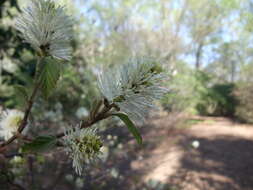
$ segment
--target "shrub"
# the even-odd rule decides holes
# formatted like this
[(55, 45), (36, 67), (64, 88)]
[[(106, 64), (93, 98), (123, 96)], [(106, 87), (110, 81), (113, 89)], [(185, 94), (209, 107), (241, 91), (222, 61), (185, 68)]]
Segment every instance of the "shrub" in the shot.
[(238, 84), (236, 88), (234, 89), (233, 93), (237, 99), (238, 100), (238, 104), (236, 108), (235, 115), (237, 118), (238, 119), (243, 122), (253, 123), (253, 85), (251, 84), (244, 83), (242, 84)]
[(234, 88), (234, 84), (216, 84), (208, 88), (206, 88), (206, 91), (202, 94), (201, 98), (200, 103), (198, 103), (196, 109), (197, 107), (198, 112), (203, 115), (224, 116), (234, 116), (236, 104), (236, 99), (232, 93)]
[(203, 94), (207, 94), (207, 84), (210, 80), (210, 76), (203, 72), (199, 71), (192, 70), (192, 69), (186, 66), (185, 66), (180, 69), (177, 74), (173, 76), (171, 82), (170, 80), (171, 93), (170, 93), (163, 98), (162, 103), (165, 109), (170, 112), (176, 112), (197, 113), (199, 109), (196, 109), (196, 106), (200, 104), (200, 101), (202, 101)]
[(225, 116), (233, 116), (235, 111), (236, 100), (233, 94), (234, 85), (229, 83), (225, 84), (213, 84), (214, 77), (206, 72), (193, 70), (185, 66), (174, 76), (170, 82), (170, 85), (172, 89), (170, 93), (163, 98), (162, 103), (165, 109), (170, 112), (182, 112), (198, 114), (202, 115)]

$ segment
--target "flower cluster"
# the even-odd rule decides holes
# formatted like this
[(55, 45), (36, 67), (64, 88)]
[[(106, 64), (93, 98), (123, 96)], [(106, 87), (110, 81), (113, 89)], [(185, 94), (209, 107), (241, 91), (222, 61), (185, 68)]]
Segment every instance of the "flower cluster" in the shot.
[(153, 101), (160, 98), (163, 94), (167, 92), (167, 89), (161, 87), (161, 83), (165, 78), (165, 77), (152, 59), (139, 58), (130, 60), (127, 64), (122, 65), (119, 69), (116, 70), (104, 71), (98, 78), (99, 87), (103, 95), (110, 103), (114, 103), (122, 111), (129, 115), (132, 119), (137, 120), (143, 120), (149, 109), (154, 107)]
[(64, 144), (66, 147), (66, 151), (70, 156), (73, 160), (72, 164), (77, 174), (81, 175), (83, 167), (84, 164), (92, 161), (96, 159), (101, 152), (100, 151), (100, 150), (102, 146), (102, 142), (100, 138), (96, 133), (96, 129), (89, 128), (83, 129), (81, 129), (79, 125), (78, 127), (70, 129), (65, 131)]
[(24, 113), (20, 111), (16, 110), (6, 110), (8, 111), (4, 111), (1, 115), (0, 122), (0, 137), (5, 138), (3, 139), (7, 140), (11, 137), (12, 137), (15, 132), (17, 132), (19, 125), (22, 120), (24, 116)]
[(71, 52), (70, 41), (72, 37), (72, 19), (68, 16), (65, 13), (64, 7), (58, 6), (51, 0), (37, 0), (31, 2), (30, 6), (29, 6), (23, 10), (23, 14), (17, 19), (16, 28), (21, 32), (21, 36), (25, 39), (25, 42), (30, 43), (35, 50), (41, 55), (46, 56), (52, 56), (59, 59), (68, 60), (71, 58)]

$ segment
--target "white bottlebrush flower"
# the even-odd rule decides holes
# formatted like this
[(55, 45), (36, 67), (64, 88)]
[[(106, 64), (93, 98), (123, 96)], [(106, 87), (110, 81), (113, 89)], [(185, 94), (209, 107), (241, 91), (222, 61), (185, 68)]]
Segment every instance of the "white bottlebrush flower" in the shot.
[(117, 70), (105, 71), (100, 75), (98, 79), (99, 87), (104, 97), (111, 103), (113, 103), (119, 107), (120, 111), (124, 112), (129, 115), (131, 119), (138, 120), (143, 120), (149, 109), (154, 107), (153, 102), (154, 100), (159, 99), (167, 92), (167, 89), (161, 87), (161, 83), (166, 77), (161, 73), (160, 68), (156, 65), (152, 59), (146, 59), (142, 58), (140, 59), (131, 59), (128, 63), (123, 65)]
[(26, 43), (30, 43), (33, 48), (40, 54), (44, 56), (52, 56), (56, 58), (66, 60), (70, 60), (72, 51), (70, 44), (70, 41), (72, 37), (72, 21), (71, 17), (67, 16), (65, 13), (64, 7), (58, 6), (51, 0), (33, 0), (28, 7), (23, 9), (23, 13), (17, 18), (16, 27), (21, 33), (21, 37), (24, 38)]
[(20, 123), (22, 120), (24, 116), (24, 113), (18, 110), (6, 110), (8, 111), (4, 111), (1, 115), (0, 124), (0, 137), (5, 138), (3, 139), (7, 140), (13, 136), (17, 131)]
[(89, 128), (81, 129), (79, 125), (78, 127), (70, 129), (65, 131), (64, 141), (65, 149), (67, 153), (73, 160), (72, 164), (77, 174), (81, 175), (83, 167), (85, 163), (89, 163), (97, 159), (100, 153), (101, 153), (100, 150), (102, 146), (102, 142), (100, 138), (96, 133), (96, 129)]

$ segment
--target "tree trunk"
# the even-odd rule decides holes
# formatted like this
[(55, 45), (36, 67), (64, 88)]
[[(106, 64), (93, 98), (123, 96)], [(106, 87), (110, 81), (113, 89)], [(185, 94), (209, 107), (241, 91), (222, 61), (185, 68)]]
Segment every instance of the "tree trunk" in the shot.
[(201, 59), (201, 57), (202, 51), (203, 43), (200, 43), (197, 50), (196, 55), (196, 61), (195, 66), (196, 70), (199, 70), (201, 65), (201, 61), (200, 63)]

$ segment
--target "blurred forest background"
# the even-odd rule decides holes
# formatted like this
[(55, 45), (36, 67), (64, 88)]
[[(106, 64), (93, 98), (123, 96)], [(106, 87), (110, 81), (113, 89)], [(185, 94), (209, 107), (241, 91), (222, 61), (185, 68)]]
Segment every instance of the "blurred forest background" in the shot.
[[(75, 22), (74, 28), (75, 36), (72, 45), (74, 49), (74, 57), (70, 63), (64, 65), (64, 73), (57, 88), (47, 101), (39, 97), (33, 109), (32, 127), (29, 133), (34, 134), (39, 132), (49, 134), (78, 121), (82, 117), (87, 115), (94, 98), (100, 95), (97, 88), (96, 75), (102, 68), (124, 63), (130, 56), (150, 56), (159, 60), (169, 77), (166, 86), (170, 91), (158, 104), (160, 108), (159, 112), (151, 113), (145, 127), (140, 127), (145, 141), (143, 147), (138, 146), (133, 139), (117, 120), (112, 120), (99, 123), (100, 132), (105, 142), (101, 161), (87, 167), (84, 176), (77, 176), (71, 168), (70, 160), (61, 152), (57, 151), (39, 155), (31, 155), (24, 157), (14, 151), (18, 152), (13, 144), (12, 151), (0, 156), (0, 189), (40, 189), (49, 190), (58, 189), (62, 190), (69, 189), (99, 190), (104, 189), (112, 190), (121, 189), (141, 190), (216, 189), (253, 189), (252, 165), (243, 159), (252, 159), (253, 154), (252, 141), (235, 135), (245, 133), (248, 138), (253, 137), (252, 127), (253, 118), (253, 1), (249, 0), (77, 0), (59, 0), (58, 2), (65, 5), (69, 14), (73, 15)], [(22, 108), (22, 100), (17, 97), (16, 86), (21, 84), (30, 88), (35, 67), (35, 53), (29, 45), (23, 43), (14, 27), (15, 18), (30, 0), (0, 0), (0, 109), (15, 108)], [(181, 144), (180, 150), (191, 157), (196, 156), (196, 163), (189, 162), (190, 167), (182, 172), (184, 176), (177, 176), (180, 180), (174, 178), (154, 179), (146, 177), (149, 172), (160, 173), (141, 165), (157, 151), (161, 155), (165, 149), (161, 149), (163, 143), (170, 143), (171, 147), (177, 147)], [(208, 182), (208, 176), (196, 176), (205, 169), (198, 169), (209, 163), (204, 163), (199, 160), (205, 157), (205, 161), (221, 154), (223, 161), (212, 159), (214, 165), (211, 169), (205, 168), (207, 172), (218, 172), (220, 178), (226, 176), (222, 183), (215, 182), (214, 178)], [(202, 137), (189, 136), (189, 132), (194, 132), (194, 127), (199, 126), (194, 133), (202, 132), (207, 135)], [(186, 174), (195, 167), (195, 177), (187, 178)], [(200, 180), (203, 186), (194, 186), (195, 179)], [(153, 158), (152, 165), (159, 164), (161, 160)], [(217, 139), (218, 132), (223, 129), (221, 133), (222, 139)], [(203, 142), (209, 148), (201, 150)], [(225, 154), (232, 147), (237, 149)], [(244, 158), (240, 151), (248, 153)], [(167, 166), (162, 169), (168, 171), (171, 166)], [(226, 162), (236, 156), (236, 160)], [(213, 138), (209, 138), (211, 134), (215, 134)], [(245, 163), (244, 165), (228, 166)], [(183, 188), (182, 183), (188, 184)], [(202, 166), (195, 166), (197, 162)], [(221, 127), (226, 124), (226, 129)]]

